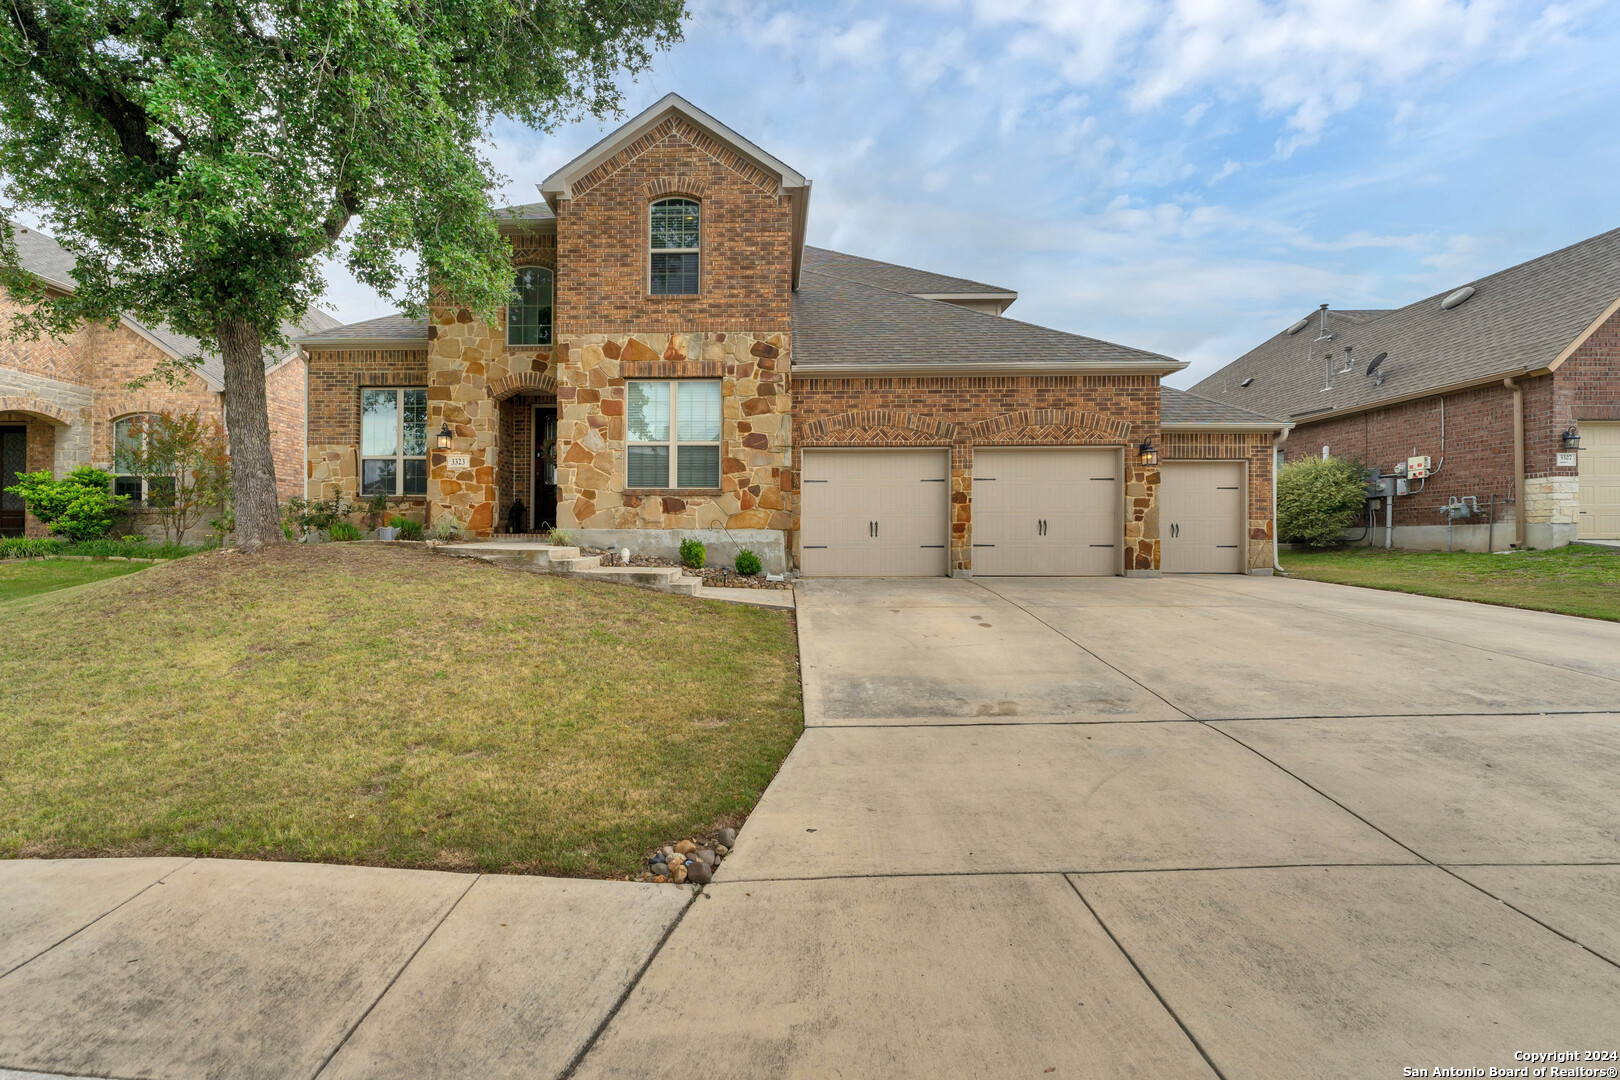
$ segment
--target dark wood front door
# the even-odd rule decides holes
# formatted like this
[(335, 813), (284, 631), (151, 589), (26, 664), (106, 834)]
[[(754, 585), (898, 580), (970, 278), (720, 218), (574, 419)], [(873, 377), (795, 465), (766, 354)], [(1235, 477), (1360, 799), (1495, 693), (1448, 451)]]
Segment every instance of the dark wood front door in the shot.
[(24, 533), (25, 515), (25, 505), (22, 498), (3, 490), (13, 485), (17, 474), (26, 471), (26, 427), (0, 427), (0, 536), (20, 536)]
[(534, 408), (532, 530), (539, 532), (556, 525), (556, 473), (557, 413), (555, 403)]

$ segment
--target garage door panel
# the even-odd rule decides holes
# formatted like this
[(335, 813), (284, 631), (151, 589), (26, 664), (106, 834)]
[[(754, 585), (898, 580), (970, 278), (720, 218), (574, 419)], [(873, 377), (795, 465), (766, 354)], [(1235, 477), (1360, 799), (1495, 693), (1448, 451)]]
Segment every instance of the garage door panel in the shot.
[(975, 457), (972, 503), (973, 573), (983, 576), (1052, 576), (1111, 575), (1116, 572), (1120, 496), (1119, 456), (1113, 449), (1060, 449), (1014, 450), (977, 449)]
[(936, 450), (918, 451), (842, 449), (805, 451), (801, 495), (801, 568), (807, 576), (942, 576), (948, 569), (948, 453)]
[(1584, 421), (1578, 425), (1583, 447), (1578, 453), (1578, 484), (1579, 510), (1577, 536), (1581, 539), (1620, 539), (1620, 423)]
[(1161, 566), (1164, 573), (1242, 573), (1246, 567), (1246, 470), (1243, 462), (1210, 461), (1202, 462), (1166, 462), (1161, 466), (1160, 503)]

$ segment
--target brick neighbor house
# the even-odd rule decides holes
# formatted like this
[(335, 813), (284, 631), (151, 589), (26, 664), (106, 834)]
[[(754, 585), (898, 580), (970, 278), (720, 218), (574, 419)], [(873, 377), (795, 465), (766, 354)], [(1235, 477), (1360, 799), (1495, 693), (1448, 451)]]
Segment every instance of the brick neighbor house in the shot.
[[(1470, 515), (1453, 523), (1449, 541), (1459, 548), (1556, 547), (1577, 539), (1620, 539), (1620, 230), (1614, 230), (1394, 310), (1334, 311), (1324, 305), (1192, 388), (1197, 395), (1286, 419), (1295, 426), (1282, 447), (1287, 459), (1326, 454), (1354, 457), (1401, 481), (1394, 497), (1393, 542), (1397, 547), (1443, 549), (1448, 545), (1447, 517), (1439, 507), (1467, 499)], [(1429, 458), (1428, 476), (1408, 475), (1410, 458)]]
[[(85, 325), (64, 339), (23, 340), (3, 329), (19, 308), (11, 298), (0, 292), (0, 490), (11, 485), (16, 472), (51, 469), (58, 478), (80, 465), (94, 465), (114, 473), (114, 446), (133, 417), (167, 410), (223, 418), (223, 365), (219, 356), (207, 354), (177, 388), (157, 380), (140, 390), (130, 390), (128, 383), (152, 372), (159, 359), (197, 356), (198, 343), (161, 325), (149, 325), (125, 316), (112, 325)], [(266, 356), (267, 393), (279, 495), (284, 499), (302, 492), (304, 429), (304, 367), (294, 346)], [(72, 292), (74, 257), (43, 232), (18, 228), (14, 237), (22, 266), (53, 292)], [(45, 535), (45, 527), (26, 512), (20, 497), (0, 493), (0, 536)], [(130, 527), (145, 533), (162, 532), (137, 509), (144, 493), (137, 477), (116, 478), (115, 489), (130, 496), (137, 510)], [(314, 311), (293, 333), (310, 332), (337, 325), (328, 315)], [(208, 531), (201, 524), (190, 539)]]
[(1160, 378), (1186, 365), (1161, 355), (1006, 319), (1015, 291), (805, 246), (811, 184), (802, 174), (672, 94), (540, 183), (544, 201), (501, 212), (517, 269), (512, 302), (491, 325), (454, 306), (436, 306), (423, 321), (396, 315), (312, 333), (300, 340), (308, 356), (308, 495), (390, 495), (398, 508), (433, 522), (448, 515), (478, 536), (566, 527), (585, 544), (671, 554), (682, 537), (701, 537), (721, 562), (748, 545), (775, 571), (794, 566), (807, 574), (1157, 574), (1163, 571), (1271, 572), (1273, 441), (1288, 426), (1249, 410), (1161, 388)]

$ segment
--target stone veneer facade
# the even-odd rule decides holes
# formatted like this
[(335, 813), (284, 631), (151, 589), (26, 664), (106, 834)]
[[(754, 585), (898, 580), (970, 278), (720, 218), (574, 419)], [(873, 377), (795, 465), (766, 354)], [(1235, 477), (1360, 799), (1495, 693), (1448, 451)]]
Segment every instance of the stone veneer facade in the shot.
[(1159, 573), (1158, 468), (1140, 465), (1137, 448), (1144, 439), (1159, 440), (1159, 385), (1157, 376), (1137, 374), (973, 376), (826, 377), (803, 371), (795, 375), (795, 476), (802, 465), (802, 450), (817, 447), (948, 447), (951, 451), (951, 511), (950, 566), (952, 573), (972, 573), (972, 461), (975, 447), (1026, 446), (1113, 446), (1124, 450), (1123, 571), (1130, 576)]
[(1268, 571), (1274, 566), (1275, 558), (1272, 506), (1272, 477), (1275, 455), (1275, 435), (1269, 432), (1200, 432), (1172, 430), (1163, 432), (1161, 462), (1180, 461), (1240, 461), (1246, 464), (1247, 484), (1247, 567), (1249, 571)]

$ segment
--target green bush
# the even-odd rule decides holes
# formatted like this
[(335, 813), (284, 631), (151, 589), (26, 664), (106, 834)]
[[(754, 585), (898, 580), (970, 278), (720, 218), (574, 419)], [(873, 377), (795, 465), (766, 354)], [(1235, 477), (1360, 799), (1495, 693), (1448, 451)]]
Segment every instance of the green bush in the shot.
[(749, 548), (743, 548), (738, 551), (735, 561), (735, 568), (738, 573), (745, 576), (753, 576), (759, 574), (764, 569), (760, 557)]
[(103, 538), (119, 518), (127, 501), (127, 497), (112, 495), (112, 476), (105, 471), (88, 466), (82, 466), (73, 470), (60, 480), (53, 479), (50, 470), (17, 474), (15, 484), (6, 490), (23, 498), (28, 511), (49, 527), (52, 533), (79, 541)]
[(118, 539), (104, 539), (76, 542), (53, 538), (14, 538), (0, 539), (0, 559), (48, 556), (88, 556), (94, 558), (117, 556), (132, 558), (176, 558), (195, 553), (199, 548), (174, 542), (152, 543), (141, 537)]
[(421, 541), (425, 535), (423, 525), (419, 522), (404, 519), (400, 519), (400, 524), (394, 527), (399, 529), (398, 539), (410, 541)]
[(332, 523), (328, 530), (328, 536), (332, 541), (340, 542), (359, 541), (362, 537), (361, 530), (351, 522), (345, 521), (340, 521)]
[(1316, 547), (1332, 546), (1342, 542), (1344, 532), (1360, 518), (1365, 509), (1366, 469), (1360, 462), (1351, 459), (1310, 457), (1288, 463), (1279, 470), (1277, 480), (1277, 530), (1280, 541)]
[(309, 500), (299, 497), (290, 498), (283, 508), (283, 521), (292, 525), (295, 531), (300, 534), (323, 530), (329, 530), (334, 523), (345, 519), (357, 509), (356, 504), (348, 501), (340, 493), (327, 500)]
[(687, 568), (696, 570), (704, 566), (706, 558), (706, 548), (703, 543), (694, 539), (686, 539), (681, 542), (679, 550), (680, 563)]

